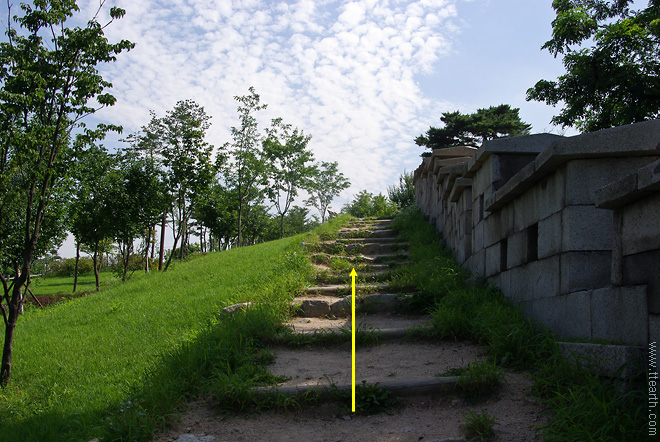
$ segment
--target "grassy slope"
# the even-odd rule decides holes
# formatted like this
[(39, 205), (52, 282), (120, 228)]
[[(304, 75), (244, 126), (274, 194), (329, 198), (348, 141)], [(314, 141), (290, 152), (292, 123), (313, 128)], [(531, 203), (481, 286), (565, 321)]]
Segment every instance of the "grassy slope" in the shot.
[(223, 307), (238, 302), (262, 300), (265, 294), (282, 298), (289, 294), (267, 288), (284, 263), (285, 252), (297, 249), (302, 237), (292, 238), (211, 255), (179, 265), (165, 274), (154, 273), (93, 295), (71, 301), (43, 310), (32, 310), (20, 319), (16, 334), (13, 373), (10, 387), (0, 393), (0, 440), (91, 440), (105, 427), (104, 417), (125, 406), (135, 393), (143, 388), (146, 374), (154, 373), (160, 359), (176, 354), (185, 342), (191, 342), (206, 330)]

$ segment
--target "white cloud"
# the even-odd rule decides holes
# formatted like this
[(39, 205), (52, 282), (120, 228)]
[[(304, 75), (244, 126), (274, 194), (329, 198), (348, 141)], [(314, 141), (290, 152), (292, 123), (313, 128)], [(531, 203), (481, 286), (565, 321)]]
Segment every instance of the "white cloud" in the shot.
[(120, 56), (118, 62), (103, 69), (105, 76), (114, 83), (114, 93), (119, 101), (115, 107), (103, 111), (102, 118), (124, 125), (126, 131), (135, 131), (148, 122), (150, 108), (162, 115), (179, 100), (190, 98), (198, 101), (213, 118), (209, 139), (217, 147), (229, 139), (229, 127), (237, 124), (235, 95), (244, 95), (252, 85), (270, 107), (258, 118), (266, 126), (270, 119), (279, 116), (313, 136), (311, 146), (319, 160), (339, 161), (341, 169), (353, 183), (353, 187), (345, 192), (344, 199), (364, 188), (372, 192), (384, 191), (404, 169), (412, 170), (419, 161), (419, 148), (413, 144), (413, 138), (428, 127), (427, 114), (437, 106), (425, 98), (416, 81), (417, 74), (430, 72), (438, 58), (448, 53), (455, 27), (449, 27), (456, 14), (454, 1), (412, 1), (360, 0), (349, 2), (336, 0), (318, 1), (309, 0), (261, 2), (257, 1), (198, 0), (140, 1), (119, 0), (119, 6), (127, 9), (126, 17), (107, 28), (111, 39), (126, 38), (138, 44), (135, 50)]

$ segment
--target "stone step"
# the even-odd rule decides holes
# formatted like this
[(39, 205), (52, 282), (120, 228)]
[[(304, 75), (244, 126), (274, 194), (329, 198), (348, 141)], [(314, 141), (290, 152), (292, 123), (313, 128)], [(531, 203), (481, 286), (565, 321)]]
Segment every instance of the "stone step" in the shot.
[[(385, 380), (377, 381), (378, 387), (390, 390), (396, 396), (402, 396), (406, 397), (420, 395), (454, 394), (457, 390), (459, 377), (452, 376), (450, 377), (433, 377), (425, 379), (402, 381), (389, 381)], [(309, 392), (314, 391), (322, 396), (326, 395), (330, 397), (336, 392), (352, 394), (352, 383), (332, 384), (308, 384), (304, 383), (299, 385), (268, 387), (258, 387), (257, 392), (264, 394), (281, 394), (294, 396), (307, 394)], [(356, 383), (359, 388), (361, 383)], [(377, 382), (367, 384), (372, 385)]]
[(374, 230), (352, 229), (340, 229), (338, 232), (338, 237), (343, 239), (358, 238), (394, 238), (398, 235), (398, 231), (391, 229), (378, 229)]
[(351, 240), (346, 242), (334, 241), (323, 242), (319, 243), (316, 249), (329, 254), (340, 256), (344, 253), (359, 253), (363, 255), (384, 254), (391, 254), (396, 253), (407, 247), (407, 243), (400, 243), (393, 241), (394, 242), (385, 243), (369, 241), (368, 242), (354, 241)]
[(339, 238), (335, 240), (336, 243), (345, 244), (391, 244), (395, 243), (400, 242), (395, 236), (388, 236), (386, 237), (375, 237), (353, 238)]
[[(351, 300), (350, 296), (341, 297), (335, 296), (305, 296), (298, 297), (290, 304), (298, 310), (298, 315), (304, 317), (346, 317), (351, 315)], [(391, 293), (379, 293), (364, 295), (356, 299), (356, 311), (362, 313), (367, 313), (396, 312), (406, 308), (409, 297)]]
[[(352, 291), (352, 284), (350, 281), (350, 276), (348, 276), (346, 284), (329, 284), (307, 287), (302, 291), (306, 295), (335, 296), (342, 296), (351, 295)], [(368, 284), (356, 283), (356, 295), (361, 297), (365, 293), (374, 293), (393, 292), (398, 290), (392, 289), (388, 283), (380, 282), (382, 283), (370, 283)]]
[[(360, 385), (364, 380), (369, 386), (378, 383), (380, 387), (389, 388), (398, 395), (430, 393), (435, 393), (454, 388), (457, 378), (443, 375), (451, 368), (459, 368), (486, 358), (483, 348), (473, 343), (454, 341), (438, 343), (386, 341), (374, 346), (358, 345), (356, 349), (355, 368), (356, 385)], [(311, 346), (292, 348), (275, 346), (270, 349), (276, 359), (270, 368), (273, 375), (284, 376), (286, 380), (274, 388), (281, 393), (293, 394), (307, 391), (311, 388), (324, 388), (341, 389), (351, 385), (351, 342), (323, 348)]]
[[(378, 313), (367, 314), (363, 313), (358, 313), (356, 318), (357, 330), (362, 331), (371, 331), (382, 332), (387, 330), (386, 335), (387, 338), (398, 339), (403, 337), (411, 330), (431, 327), (431, 317), (428, 315), (403, 315), (398, 312), (394, 314)], [(297, 317), (290, 320), (287, 324), (295, 333), (308, 334), (312, 334), (320, 330), (327, 331), (350, 332), (352, 328), (352, 322), (350, 317), (344, 318)]]

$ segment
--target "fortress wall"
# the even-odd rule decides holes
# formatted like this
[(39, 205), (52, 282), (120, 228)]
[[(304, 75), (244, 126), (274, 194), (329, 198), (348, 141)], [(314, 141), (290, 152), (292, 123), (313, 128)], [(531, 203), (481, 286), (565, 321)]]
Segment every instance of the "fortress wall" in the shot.
[(435, 225), (461, 265), (499, 286), (505, 295), (521, 304), (525, 312), (565, 338), (602, 339), (640, 346), (657, 339), (660, 322), (660, 119), (571, 137), (543, 134), (495, 140), (486, 143), (480, 148), (454, 148), (437, 150), (415, 171), (414, 180), (418, 205), (427, 218)]

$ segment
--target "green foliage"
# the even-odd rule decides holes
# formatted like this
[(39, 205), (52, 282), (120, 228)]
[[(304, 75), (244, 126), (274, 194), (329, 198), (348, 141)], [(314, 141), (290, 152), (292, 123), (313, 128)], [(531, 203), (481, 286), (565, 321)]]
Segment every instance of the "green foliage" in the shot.
[(233, 97), (239, 104), (237, 110), (239, 114), (240, 127), (232, 127), (231, 130), (233, 142), (224, 144), (223, 148), (229, 155), (229, 160), (225, 162), (224, 156), (220, 157), (223, 164), (218, 164), (219, 169), (221, 169), (227, 186), (236, 197), (237, 219), (237, 246), (243, 246), (243, 218), (248, 206), (261, 197), (262, 193), (259, 185), (265, 183), (267, 170), (260, 144), (262, 140), (258, 133), (258, 125), (254, 113), (267, 108), (267, 104), (260, 104), (260, 97), (255, 91), (254, 87), (249, 87), (249, 95)]
[(432, 149), (436, 149), (457, 146), (477, 146), (479, 141), (484, 142), (495, 138), (525, 135), (529, 133), (531, 126), (520, 119), (518, 108), (512, 108), (508, 105), (504, 105), (492, 106), (486, 109), (479, 109), (473, 114), (462, 114), (458, 111), (442, 113), (441, 120), (444, 124), (443, 128), (430, 127), (426, 134), (418, 136), (415, 140), (417, 145)]
[(351, 202), (346, 204), (342, 211), (356, 217), (361, 218), (373, 217), (376, 218), (388, 218), (394, 216), (397, 211), (397, 205), (381, 194), (375, 196), (365, 190), (363, 190), (356, 195)]
[(399, 210), (411, 206), (415, 206), (415, 191), (413, 183), (413, 172), (409, 173), (405, 171), (399, 178), (399, 184), (388, 187), (388, 194), (389, 200), (395, 204)]
[[(196, 208), (207, 196), (216, 172), (216, 167), (211, 160), (214, 147), (205, 141), (205, 134), (210, 126), (209, 117), (202, 106), (191, 99), (179, 101), (164, 117), (159, 117), (152, 111), (150, 124), (142, 127), (140, 132), (127, 137), (134, 152), (146, 157), (142, 167), (132, 156), (128, 156), (134, 165), (133, 176), (127, 174), (125, 185), (130, 188), (130, 200), (125, 202), (131, 210), (145, 212), (142, 216), (135, 214), (128, 218), (133, 221), (125, 223), (124, 235), (126, 240), (130, 225), (138, 225), (143, 228), (154, 225), (155, 221), (146, 221), (167, 209), (170, 217), (174, 235), (174, 248), (185, 238), (190, 226), (190, 220)], [(161, 189), (165, 187), (167, 195), (162, 195), (156, 191), (160, 180), (154, 160), (163, 173)], [(171, 254), (165, 266), (165, 271), (169, 266), (173, 255)], [(125, 260), (132, 250), (125, 250), (123, 256)], [(136, 191), (142, 187), (146, 188), (144, 192)], [(223, 159), (224, 155), (218, 155), (219, 162)], [(126, 245), (133, 243), (129, 241), (122, 241)], [(185, 252), (185, 247), (178, 250)]]
[(342, 191), (350, 186), (350, 182), (342, 173), (338, 171), (338, 162), (321, 162), (321, 164), (315, 166), (314, 180), (307, 192), (311, 195), (305, 202), (306, 205), (310, 205), (316, 208), (320, 212), (322, 224), (326, 221), (326, 213), (333, 199), (338, 196)]
[[(368, 384), (363, 380), (360, 385), (356, 385), (355, 392), (356, 413), (367, 416), (383, 412), (390, 413), (395, 409), (402, 406), (400, 398), (394, 396), (391, 390), (379, 386), (379, 383), (372, 384)], [(351, 401), (343, 401), (346, 403)]]
[(281, 119), (274, 119), (263, 143), (264, 156), (267, 161), (267, 173), (269, 181), (267, 188), (267, 193), (270, 199), (274, 204), (280, 219), (280, 238), (284, 238), (284, 218), (288, 211), (299, 190), (310, 188), (313, 178), (316, 173), (315, 168), (308, 164), (314, 160), (313, 152), (306, 147), (312, 136), (307, 136), (297, 128), (291, 131), (291, 125), (283, 124)]
[(459, 376), (458, 385), (459, 390), (469, 402), (476, 402), (481, 401), (491, 396), (498, 391), (502, 383), (503, 372), (493, 360), (486, 360), (480, 362), (470, 363), (467, 367), (450, 370), (443, 375)]
[(470, 410), (468, 410), (462, 414), (466, 422), (460, 425), (461, 431), (469, 441), (484, 441), (495, 435), (494, 426), (498, 425), (494, 417), (484, 412), (477, 414)]
[[(58, 276), (72, 276), (75, 270), (76, 260), (75, 258), (70, 258), (66, 259), (51, 262), (49, 266), (52, 273)], [(78, 264), (78, 274), (85, 274), (93, 272), (93, 263), (90, 257), (80, 257)]]
[[(21, 14), (7, 20), (6, 40), (0, 43), (0, 175), (0, 257), (3, 270), (7, 261), (11, 262), (15, 279), (11, 291), (3, 278), (3, 314), (9, 337), (13, 336), (23, 298), (23, 288), (29, 276), (31, 261), (52, 247), (41, 248), (48, 238), (52, 238), (64, 217), (65, 210), (59, 205), (60, 191), (66, 191), (69, 170), (75, 154), (71, 141), (74, 128), (78, 134), (75, 138), (87, 140), (77, 145), (88, 145), (103, 138), (107, 130), (120, 130), (118, 126), (100, 125), (94, 130), (87, 129), (82, 121), (84, 117), (114, 103), (115, 98), (104, 90), (112, 85), (101, 77), (97, 69), (99, 64), (115, 61), (117, 55), (134, 47), (129, 41), (110, 43), (103, 33), (109, 23), (103, 25), (93, 16), (84, 28), (67, 26), (70, 20), (79, 10), (74, 1), (39, 1), (21, 4)], [(9, 341), (4, 347), (2, 365), (0, 369), (0, 385), (6, 386), (11, 376), (12, 345)], [(123, 17), (124, 11), (119, 8), (111, 8), (111, 21)]]
[(650, 0), (646, 9), (630, 10), (631, 0), (615, 1), (595, 0), (587, 2), (575, 0), (563, 0), (552, 3), (556, 12), (552, 38), (542, 46), (555, 56), (562, 55), (566, 73), (555, 81), (541, 80), (527, 91), (527, 100), (542, 101), (553, 106), (564, 103), (564, 109), (550, 121), (554, 124), (574, 127), (586, 132), (657, 118), (660, 114), (660, 5), (657, 0)]

